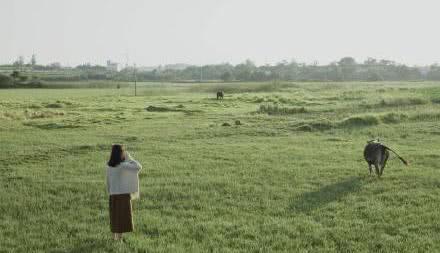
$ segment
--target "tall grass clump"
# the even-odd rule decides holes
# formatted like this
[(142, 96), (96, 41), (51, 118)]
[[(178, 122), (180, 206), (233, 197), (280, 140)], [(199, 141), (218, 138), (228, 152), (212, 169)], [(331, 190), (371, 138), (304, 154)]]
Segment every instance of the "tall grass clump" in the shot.
[(26, 120), (27, 119), (39, 119), (48, 118), (65, 115), (65, 113), (61, 111), (37, 111), (25, 110), (24, 112)]
[(403, 113), (395, 113), (391, 112), (393, 113), (388, 113), (380, 116), (381, 121), (384, 123), (389, 124), (398, 123), (402, 121), (404, 121), (408, 119), (408, 115)]
[(45, 107), (48, 108), (61, 108), (64, 106), (62, 105), (64, 104), (60, 103), (56, 102), (58, 103), (51, 103), (46, 105)]
[(372, 115), (359, 115), (355, 116), (352, 116), (347, 118), (343, 120), (339, 123), (339, 126), (344, 127), (355, 127), (372, 126), (377, 125), (380, 123), (380, 119), (376, 116)]
[[(414, 118), (415, 116), (411, 118), (406, 114), (402, 113), (389, 113), (382, 115), (357, 115), (351, 116), (340, 121), (333, 122), (326, 119), (317, 120), (305, 122), (300, 122), (302, 123), (296, 125), (296, 130), (303, 131), (322, 131), (331, 129), (336, 128), (346, 128), (365, 127), (378, 125), (381, 123), (389, 124), (393, 124), (408, 120)], [(434, 115), (430, 114), (424, 114), (418, 117), (429, 117), (432, 119), (436, 117), (440, 120), (440, 113)]]
[(295, 125), (295, 129), (299, 131), (309, 132), (314, 131), (323, 131), (331, 129), (335, 127), (335, 123), (327, 119), (319, 119), (319, 120), (300, 122), (301, 123)]
[(23, 118), (22, 115), (19, 114), (15, 112), (4, 111), (6, 112), (0, 113), (0, 118), (2, 119), (19, 120)]
[(440, 112), (436, 112), (435, 111), (431, 112), (428, 112), (418, 113), (410, 117), (411, 120), (416, 121), (439, 121), (440, 119)]
[(440, 104), (440, 97), (436, 97), (438, 98), (432, 98), (431, 101), (433, 104)]
[(305, 107), (284, 107), (280, 106), (277, 104), (264, 104), (260, 105), (257, 111), (259, 113), (265, 113), (269, 115), (285, 115), (302, 113), (306, 113), (307, 111)]
[(425, 99), (421, 98), (394, 98), (390, 99), (382, 99), (379, 104), (381, 106), (388, 106), (393, 107), (400, 106), (419, 105), (427, 104), (429, 101)]

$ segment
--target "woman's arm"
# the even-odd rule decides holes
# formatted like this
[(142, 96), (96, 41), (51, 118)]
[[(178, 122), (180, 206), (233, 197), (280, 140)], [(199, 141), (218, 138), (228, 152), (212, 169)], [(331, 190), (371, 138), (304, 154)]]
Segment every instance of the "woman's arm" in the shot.
[(134, 160), (128, 152), (126, 152), (126, 158), (123, 164), (124, 168), (127, 169), (136, 171), (140, 171), (142, 168), (141, 164), (138, 161)]
[(106, 180), (107, 186), (106, 184), (107, 192), (109, 195), (110, 193), (110, 182), (108, 172), (109, 174), (108, 170), (108, 166), (106, 169)]

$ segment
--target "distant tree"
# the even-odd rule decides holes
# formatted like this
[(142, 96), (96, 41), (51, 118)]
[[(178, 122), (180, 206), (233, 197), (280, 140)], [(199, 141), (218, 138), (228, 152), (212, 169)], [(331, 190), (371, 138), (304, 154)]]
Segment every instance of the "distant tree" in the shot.
[(231, 81), (232, 79), (232, 74), (228, 71), (229, 72), (225, 72), (221, 75), (221, 79), (226, 82)]
[(244, 81), (252, 80), (252, 75), (256, 68), (255, 64), (250, 60), (249, 59), (244, 62), (246, 63), (238, 64), (234, 69), (235, 72), (234, 76), (239, 80)]
[(18, 61), (19, 65), (24, 65), (24, 57), (23, 56), (19, 56)]
[(4, 75), (0, 74), (0, 88), (6, 88), (13, 87), (14, 83), (13, 79), (11, 77)]
[(427, 79), (430, 80), (440, 80), (440, 66), (436, 64), (432, 65), (431, 65), (427, 74)]
[(21, 69), (24, 64), (24, 58), (23, 56), (19, 56), (15, 62), (14, 61), (13, 66), (21, 70)]
[(340, 68), (339, 67), (336, 62), (333, 62), (327, 66), (326, 67), (326, 80), (338, 81), (342, 81), (343, 79), (342, 72)]
[(30, 62), (31, 66), (35, 66), (37, 64), (36, 55), (34, 54), (32, 54)]
[(368, 81), (382, 81), (383, 79), (379, 74), (379, 73), (371, 71), (368, 71), (366, 79)]
[(20, 72), (15, 70), (15, 72), (14, 70), (11, 74), (11, 76), (14, 80), (14, 81), (19, 78), (20, 74)]
[(356, 72), (356, 62), (354, 58), (350, 57), (343, 57), (338, 63), (339, 67), (340, 66), (343, 76), (342, 80), (353, 80), (354, 78), (353, 74)]
[(49, 67), (53, 69), (61, 69), (62, 66), (61, 63), (57, 62), (52, 62), (54, 63), (49, 64)]
[(18, 77), (21, 82), (25, 82), (28, 78), (27, 76), (20, 76)]
[(368, 59), (364, 61), (364, 64), (367, 65), (376, 65), (378, 63), (376, 59), (369, 57), (370, 58), (366, 58)]
[(356, 65), (356, 62), (354, 58), (350, 57), (344, 57), (343, 59), (342, 57), (338, 63), (340, 66), (351, 66)]
[(383, 59), (381, 60), (380, 60), (379, 64), (384, 65), (395, 65), (397, 64), (393, 61), (388, 60), (384, 59)]
[[(218, 80), (229, 81), (233, 80), (250, 81), (259, 81), (282, 80), (290, 81), (301, 80), (314, 80), (321, 81), (326, 80), (333, 81), (366, 80), (370, 81), (389, 80), (420, 80), (425, 78), (431, 80), (440, 80), (440, 67), (436, 65), (430, 67), (412, 67), (396, 63), (393, 61), (368, 58), (359, 65), (353, 57), (346, 57), (327, 65), (320, 65), (316, 62), (311, 64), (300, 63), (293, 60), (289, 62), (284, 60), (274, 65), (267, 64), (260, 66), (256, 66), (251, 60), (235, 65), (227, 63), (208, 65), (203, 66), (203, 80)], [(42, 75), (41, 80), (56, 80), (75, 81), (85, 79), (112, 79), (122, 81), (133, 80), (133, 67), (127, 67), (113, 74), (109, 75), (106, 66), (86, 64), (81, 65), (71, 68), (62, 67), (60, 63), (53, 63), (49, 65), (37, 65), (36, 56), (32, 55), (29, 65), (34, 64), (31, 69), (45, 71), (58, 70), (60, 74), (54, 75)], [(180, 66), (181, 64), (176, 65), (158, 66), (155, 68), (147, 68), (138, 71), (137, 76), (138, 80), (200, 80), (200, 66)], [(24, 60), (22, 56), (14, 62), (14, 66), (18, 66), (16, 76), (11, 75), (10, 79), (15, 81), (20, 80), (20, 76), (24, 73), (21, 68)]]

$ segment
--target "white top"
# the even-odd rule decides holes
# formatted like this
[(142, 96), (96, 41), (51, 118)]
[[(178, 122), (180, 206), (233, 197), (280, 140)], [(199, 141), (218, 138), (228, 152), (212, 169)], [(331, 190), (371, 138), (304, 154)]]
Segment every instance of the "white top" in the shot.
[(138, 161), (133, 160), (127, 152), (127, 158), (125, 160), (115, 167), (107, 166), (107, 190), (109, 195), (122, 194), (131, 194), (131, 198), (139, 198), (139, 179), (138, 175), (142, 167)]

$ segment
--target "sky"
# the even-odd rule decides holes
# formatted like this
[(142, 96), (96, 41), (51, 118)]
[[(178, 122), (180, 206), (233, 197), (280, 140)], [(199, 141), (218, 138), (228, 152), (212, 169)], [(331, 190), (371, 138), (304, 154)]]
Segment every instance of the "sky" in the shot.
[(227, 62), (238, 64), (249, 58), (259, 65), (276, 63), (282, 60), (310, 63), (327, 64), (349, 55), (360, 62), (369, 57), (392, 60), (409, 65), (428, 65), (440, 61), (440, 2), (433, 0), (236, 0), (28, 0), (0, 0), (0, 64), (11, 63), (21, 55), (28, 62), (32, 54), (36, 55), (38, 64), (57, 62), (70, 66), (86, 63), (104, 64), (108, 59), (123, 64), (134, 64), (146, 66), (177, 63), (199, 64), (214, 64)]

